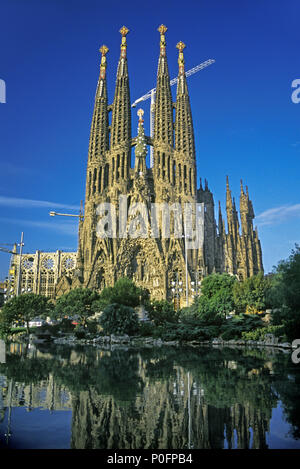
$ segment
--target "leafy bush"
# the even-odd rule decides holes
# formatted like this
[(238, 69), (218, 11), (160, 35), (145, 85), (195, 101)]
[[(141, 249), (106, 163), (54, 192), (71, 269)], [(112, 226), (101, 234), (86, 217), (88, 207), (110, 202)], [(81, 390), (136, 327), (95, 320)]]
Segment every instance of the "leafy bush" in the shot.
[(236, 339), (240, 338), (238, 336), (237, 330), (234, 328), (228, 328), (223, 332), (221, 334), (221, 338), (225, 341)]
[(120, 304), (134, 308), (147, 300), (149, 295), (146, 290), (137, 286), (131, 279), (125, 277), (117, 280), (113, 287), (105, 287), (100, 294), (99, 297), (93, 306), (94, 312), (103, 311), (105, 307), (111, 304)]
[(146, 321), (140, 323), (139, 334), (140, 335), (143, 337), (147, 337), (152, 336), (155, 332), (155, 326), (152, 322)]
[(264, 341), (266, 334), (272, 334), (277, 337), (278, 337), (284, 334), (284, 329), (285, 329), (283, 325), (274, 326), (269, 326), (265, 327), (254, 329), (256, 330), (246, 332), (242, 332), (242, 338), (245, 340)]
[(156, 326), (162, 325), (167, 322), (172, 323), (177, 323), (179, 316), (179, 312), (175, 311), (173, 304), (165, 300), (157, 301), (155, 300), (151, 303), (147, 304), (147, 311), (149, 319), (153, 321)]
[(88, 320), (87, 323), (86, 328), (88, 332), (92, 334), (96, 334), (98, 331), (98, 322), (94, 320)]
[(103, 328), (104, 333), (111, 334), (120, 334), (118, 335), (126, 334), (131, 335), (139, 331), (139, 323), (138, 316), (135, 310), (131, 307), (120, 304), (115, 303), (107, 306), (104, 310), (99, 320), (100, 323)]
[(54, 327), (58, 327), (61, 331), (66, 333), (71, 332), (74, 330), (75, 326), (76, 325), (72, 324), (72, 320), (67, 318), (63, 318), (59, 324), (56, 326), (52, 326)]
[(74, 334), (77, 339), (81, 339), (85, 338), (86, 334), (86, 330), (82, 327), (83, 326), (77, 325), (74, 330)]

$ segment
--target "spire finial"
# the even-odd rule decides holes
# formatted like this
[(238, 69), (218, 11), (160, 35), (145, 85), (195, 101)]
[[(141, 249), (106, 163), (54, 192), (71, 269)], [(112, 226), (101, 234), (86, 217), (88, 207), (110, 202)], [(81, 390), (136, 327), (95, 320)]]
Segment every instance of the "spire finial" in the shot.
[(142, 124), (144, 121), (143, 117), (144, 113), (144, 110), (142, 109), (138, 109), (137, 114), (139, 118), (139, 124)]
[(121, 33), (122, 37), (126, 37), (127, 33), (128, 35), (129, 29), (125, 26), (124, 26), (118, 31)]
[(100, 53), (102, 54), (100, 68), (100, 78), (103, 79), (105, 78), (106, 68), (107, 65), (106, 60), (106, 54), (107, 54), (109, 50), (107, 46), (106, 45), (102, 45), (99, 50)]
[(243, 183), (242, 179), (240, 180), (241, 194), (244, 195), (244, 192)]
[(177, 43), (176, 47), (179, 51), (178, 63), (179, 65), (179, 75), (185, 74), (184, 73), (184, 58), (183, 51), (186, 46), (182, 41), (181, 41)]
[(161, 24), (158, 29), (158, 30), (162, 36), (163, 35), (164, 35), (167, 30), (168, 29), (165, 25)]
[(127, 46), (126, 39), (126, 35), (128, 34), (129, 30), (126, 26), (124, 26), (118, 31), (120, 32), (122, 36), (121, 49), (121, 57), (124, 58), (126, 57), (126, 50)]
[(166, 26), (162, 24), (162, 25), (159, 26), (158, 30), (160, 33), (160, 51), (161, 55), (165, 55), (166, 49), (165, 32), (166, 34), (167, 28)]

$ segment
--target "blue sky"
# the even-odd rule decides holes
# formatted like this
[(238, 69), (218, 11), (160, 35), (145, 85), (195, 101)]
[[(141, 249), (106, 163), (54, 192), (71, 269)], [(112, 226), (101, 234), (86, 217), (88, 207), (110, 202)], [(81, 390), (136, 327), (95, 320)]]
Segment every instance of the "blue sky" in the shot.
[[(60, 217), (49, 217), (49, 209), (76, 214), (84, 194), (89, 133), (100, 61), (99, 47), (104, 43), (109, 47), (107, 72), (109, 100), (113, 99), (116, 71), (120, 50), (120, 27), (125, 25), (131, 30), (127, 37), (131, 95), (132, 102), (155, 86), (159, 46), (158, 26), (163, 23), (167, 26), (167, 53), (171, 79), (177, 75), (177, 42), (181, 40), (186, 43), (185, 58), (187, 70), (210, 58), (217, 60), (214, 64), (188, 78), (196, 142), (198, 177), (207, 178), (217, 206), (219, 199), (225, 212), (225, 179), (228, 174), (232, 191), (238, 202), (241, 178), (248, 185), (262, 244), (264, 265), (267, 273), (280, 259), (288, 257), (295, 243), (300, 241), (300, 202), (299, 191), (300, 155), (300, 105), (292, 102), (292, 81), (300, 78), (299, 47), (300, 39), (299, 22), (300, 0), (247, 0), (242, 2), (234, 0), (174, 0), (139, 2), (134, 0), (107, 2), (91, 0), (2, 0), (0, 5), (1, 25), (0, 78), (6, 82), (6, 104), (0, 103), (0, 244), (17, 242), (24, 230), (25, 251), (77, 250), (77, 220)], [(0, 252), (0, 279), (7, 275), (9, 255)], [(149, 100), (144, 103), (146, 131), (149, 135)], [(137, 122), (134, 110), (133, 137), (136, 132)]]

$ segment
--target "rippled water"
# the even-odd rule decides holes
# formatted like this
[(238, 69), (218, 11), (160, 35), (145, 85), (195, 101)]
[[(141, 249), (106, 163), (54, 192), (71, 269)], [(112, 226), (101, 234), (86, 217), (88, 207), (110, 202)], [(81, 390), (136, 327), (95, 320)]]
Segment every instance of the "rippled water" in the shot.
[(300, 448), (300, 366), (292, 363), (290, 353), (270, 349), (192, 348), (175, 348), (171, 347), (135, 349), (115, 348), (106, 350), (90, 347), (45, 346), (25, 348), (19, 345), (13, 344), (6, 348), (6, 363), (0, 364), (0, 447), (37, 449), (44, 448), (160, 449), (257, 448)]

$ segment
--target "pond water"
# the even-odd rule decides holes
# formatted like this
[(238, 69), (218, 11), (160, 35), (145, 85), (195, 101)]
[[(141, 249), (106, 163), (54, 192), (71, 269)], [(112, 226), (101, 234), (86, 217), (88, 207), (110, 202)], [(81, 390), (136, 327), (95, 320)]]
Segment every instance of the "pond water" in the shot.
[(25, 348), (17, 343), (6, 346), (5, 363), (0, 364), (0, 448), (45, 449), (193, 449), (233, 449), (260, 448), (281, 449), (300, 448), (300, 365), (292, 364), (291, 353), (272, 349), (189, 347), (176, 348), (172, 347), (133, 349), (119, 347), (104, 349), (91, 347), (43, 346)]

